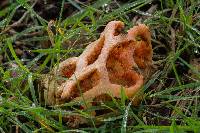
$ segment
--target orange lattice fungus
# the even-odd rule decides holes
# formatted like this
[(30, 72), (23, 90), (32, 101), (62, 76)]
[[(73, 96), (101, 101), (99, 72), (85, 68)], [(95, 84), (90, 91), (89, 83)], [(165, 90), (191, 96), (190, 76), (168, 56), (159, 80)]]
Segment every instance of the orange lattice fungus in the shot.
[[(59, 64), (58, 69), (55, 70), (53, 75), (58, 75), (65, 78), (59, 81), (53, 82), (53, 85), (47, 87), (55, 88), (53, 89), (55, 90), (50, 92), (46, 91), (48, 97), (48, 93), (52, 98), (46, 98), (48, 103), (64, 102), (73, 100), (78, 101), (83, 99), (85, 100), (92, 101), (96, 98), (103, 95), (108, 94), (114, 96), (112, 97), (120, 98), (121, 87), (123, 88), (125, 93), (128, 98), (131, 98), (140, 90), (144, 83), (146, 77), (148, 77), (152, 64), (152, 55), (151, 36), (148, 28), (145, 24), (140, 24), (128, 30), (128, 33), (126, 34), (121, 33), (125, 25), (120, 21), (112, 21), (107, 24), (104, 30), (101, 34), (100, 38), (94, 42), (88, 45), (82, 54), (78, 57), (70, 58)], [(52, 102), (54, 96), (56, 102)]]

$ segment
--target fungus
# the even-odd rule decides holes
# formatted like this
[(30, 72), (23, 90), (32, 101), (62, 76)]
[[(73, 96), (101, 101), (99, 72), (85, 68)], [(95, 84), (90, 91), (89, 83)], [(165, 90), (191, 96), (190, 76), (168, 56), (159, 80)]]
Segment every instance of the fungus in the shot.
[(55, 81), (47, 80), (55, 85), (48, 86), (47, 83), (45, 87), (55, 91), (50, 91), (46, 90), (47, 97), (49, 94), (50, 98), (45, 98), (46, 102), (52, 104), (56, 104), (63, 103), (69, 101), (79, 101), (83, 100), (82, 98), (87, 101), (92, 101), (96, 98), (110, 93), (114, 97), (119, 98), (122, 86), (126, 95), (130, 99), (140, 90), (143, 85), (146, 78), (149, 74), (151, 70), (152, 62), (152, 55), (151, 36), (148, 28), (145, 24), (140, 24), (128, 30), (127, 34), (120, 33), (124, 27), (124, 24), (120, 21), (112, 21), (107, 24), (104, 30), (101, 34), (99, 39), (95, 41), (88, 45), (82, 54), (78, 57), (74, 57), (70, 58), (59, 64), (58, 68), (53, 71), (53, 75), (64, 77), (64, 79), (58, 79)]

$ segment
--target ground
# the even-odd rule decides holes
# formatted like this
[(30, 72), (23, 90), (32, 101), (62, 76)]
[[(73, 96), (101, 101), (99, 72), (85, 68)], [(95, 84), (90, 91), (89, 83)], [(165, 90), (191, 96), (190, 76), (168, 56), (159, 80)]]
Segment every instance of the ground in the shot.
[[(200, 0), (131, 0), (127, 1), (123, 0), (62, 0), (58, 1), (50, 0), (1, 0), (0, 5), (0, 131), (4, 132), (106, 132), (200, 132), (200, 46)], [(119, 20), (124, 22), (126, 26), (125, 31), (131, 27), (140, 23), (146, 24), (150, 29), (152, 39), (154, 68), (152, 76), (146, 82), (142, 89), (143, 94), (141, 103), (137, 107), (131, 106), (131, 102), (122, 94), (121, 98), (98, 104), (87, 110), (80, 109), (79, 103), (66, 103), (61, 105), (51, 106), (46, 105), (44, 101), (44, 95), (39, 86), (39, 80), (43, 78), (44, 74), (48, 73), (60, 62), (70, 57), (80, 55), (86, 46), (98, 38), (107, 23), (113, 20)], [(76, 115), (74, 114), (87, 118), (89, 123), (74, 127), (66, 117)], [(108, 112), (95, 117), (90, 114), (91, 110), (98, 110)]]

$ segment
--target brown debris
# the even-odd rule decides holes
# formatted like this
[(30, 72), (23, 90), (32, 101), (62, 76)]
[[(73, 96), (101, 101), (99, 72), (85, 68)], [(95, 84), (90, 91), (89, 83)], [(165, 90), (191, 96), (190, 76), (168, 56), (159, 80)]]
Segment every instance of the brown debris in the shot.
[[(195, 58), (191, 60), (190, 63), (194, 68), (193, 67), (194, 71), (199, 72), (200, 70), (200, 58)], [(189, 70), (189, 74), (193, 80), (195, 80), (199, 81), (200, 80), (200, 76), (196, 73), (191, 71), (192, 70)]]
[(4, 56), (0, 55), (0, 65), (3, 61), (3, 57)]
[(15, 49), (16, 54), (19, 56), (23, 55), (23, 51), (21, 49), (17, 48), (18, 49)]

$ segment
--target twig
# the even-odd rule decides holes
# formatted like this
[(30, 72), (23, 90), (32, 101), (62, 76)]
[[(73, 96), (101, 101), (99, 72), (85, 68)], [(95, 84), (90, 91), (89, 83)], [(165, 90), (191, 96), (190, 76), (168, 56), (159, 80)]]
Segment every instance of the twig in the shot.
[[(30, 11), (28, 9), (19, 20), (8, 26), (6, 26), (8, 27), (4, 29), (0, 34), (3, 34), (10, 30), (12, 28), (19, 26), (23, 21), (26, 17)], [(36, 0), (32, 6), (30, 7), (33, 8), (37, 2), (37, 0)]]

